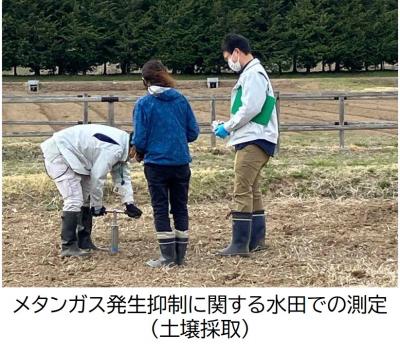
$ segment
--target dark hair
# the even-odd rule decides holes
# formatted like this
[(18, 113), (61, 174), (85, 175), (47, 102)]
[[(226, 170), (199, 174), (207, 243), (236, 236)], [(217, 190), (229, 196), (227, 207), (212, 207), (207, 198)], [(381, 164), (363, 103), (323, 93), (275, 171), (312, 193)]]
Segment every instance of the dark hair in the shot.
[(148, 84), (152, 85), (156, 85), (164, 87), (173, 87), (176, 85), (174, 80), (167, 71), (166, 67), (162, 63), (162, 62), (158, 60), (152, 59), (145, 63), (142, 68), (142, 76), (146, 82)]
[(230, 53), (231, 55), (235, 49), (236, 47), (244, 53), (247, 54), (251, 53), (250, 43), (249, 43), (248, 39), (243, 36), (238, 34), (231, 33), (227, 35), (226, 36), (222, 44), (221, 48), (223, 52), (225, 51)]

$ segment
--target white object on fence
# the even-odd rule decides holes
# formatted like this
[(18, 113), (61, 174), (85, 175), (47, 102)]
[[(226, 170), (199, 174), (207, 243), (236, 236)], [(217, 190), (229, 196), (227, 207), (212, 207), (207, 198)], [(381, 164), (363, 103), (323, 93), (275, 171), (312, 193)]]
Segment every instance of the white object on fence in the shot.
[(218, 88), (219, 86), (219, 81), (218, 77), (215, 77), (211, 78), (207, 78), (207, 84), (208, 88)]
[(39, 80), (28, 80), (27, 85), (29, 94), (30, 93), (38, 93), (39, 91)]

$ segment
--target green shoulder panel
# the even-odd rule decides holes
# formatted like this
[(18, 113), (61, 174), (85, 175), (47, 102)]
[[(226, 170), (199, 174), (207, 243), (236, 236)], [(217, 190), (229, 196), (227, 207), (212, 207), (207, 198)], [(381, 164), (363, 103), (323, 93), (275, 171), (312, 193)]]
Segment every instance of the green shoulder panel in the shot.
[[(276, 101), (274, 97), (267, 95), (266, 101), (264, 103), (261, 112), (250, 121), (266, 126), (269, 122), (272, 116), (272, 114)], [(241, 96), (242, 98), (242, 87), (240, 86), (237, 91), (234, 102), (233, 103), (231, 109), (231, 113), (234, 114), (237, 112), (242, 105)]]

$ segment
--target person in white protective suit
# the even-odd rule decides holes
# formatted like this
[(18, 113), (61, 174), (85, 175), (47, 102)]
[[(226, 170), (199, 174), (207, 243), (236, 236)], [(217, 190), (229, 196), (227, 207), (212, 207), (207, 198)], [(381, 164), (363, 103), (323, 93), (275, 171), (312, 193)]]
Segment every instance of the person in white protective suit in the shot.
[(101, 216), (107, 213), (102, 201), (104, 184), (108, 173), (111, 173), (115, 191), (121, 196), (121, 201), (126, 207), (125, 213), (131, 218), (139, 218), (143, 212), (135, 206), (128, 163), (127, 162), (135, 156), (135, 148), (130, 143), (130, 135), (126, 132), (113, 127), (95, 124), (73, 126), (57, 132), (41, 144), (46, 170), (49, 176), (55, 183), (63, 199), (62, 227), (61, 232), (62, 249), (61, 256), (84, 256), (89, 255), (91, 251), (98, 249), (91, 240), (92, 222), (92, 216)]

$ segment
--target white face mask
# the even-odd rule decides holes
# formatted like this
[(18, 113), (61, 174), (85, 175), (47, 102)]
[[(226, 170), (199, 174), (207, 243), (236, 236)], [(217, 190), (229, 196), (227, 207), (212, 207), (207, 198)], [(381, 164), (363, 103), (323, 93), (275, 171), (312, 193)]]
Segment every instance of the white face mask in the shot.
[(233, 62), (232, 57), (234, 55), (230, 55), (232, 56), (228, 59), (228, 65), (232, 71), (233, 70), (235, 72), (239, 72), (241, 69), (241, 65), (239, 61), (239, 59), (238, 57), (236, 62)]

